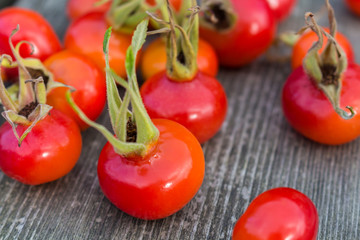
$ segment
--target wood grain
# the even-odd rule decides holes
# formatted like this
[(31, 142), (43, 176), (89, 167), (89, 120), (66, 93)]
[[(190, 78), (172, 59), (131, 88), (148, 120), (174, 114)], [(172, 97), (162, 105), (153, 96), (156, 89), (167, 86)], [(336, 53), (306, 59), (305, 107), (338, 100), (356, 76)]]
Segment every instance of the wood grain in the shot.
[[(0, 172), (0, 239), (182, 239), (230, 239), (235, 222), (257, 195), (268, 189), (281, 186), (296, 188), (311, 198), (317, 207), (320, 219), (319, 240), (353, 240), (360, 239), (360, 157), (359, 140), (337, 147), (324, 146), (310, 141), (297, 134), (287, 123), (282, 115), (280, 98), (282, 85), (291, 71), (289, 63), (268, 62), (263, 56), (250, 65), (237, 69), (221, 69), (218, 77), (228, 94), (229, 108), (226, 121), (218, 134), (203, 146), (206, 162), (206, 175), (201, 189), (192, 201), (182, 210), (166, 219), (155, 221), (143, 221), (122, 213), (107, 200), (102, 193), (97, 179), (96, 166), (99, 153), (106, 140), (92, 128), (83, 133), (84, 147), (80, 160), (75, 167), (68, 175), (57, 181), (39, 186), (27, 186), (12, 180)], [(59, 36), (63, 38), (68, 22), (65, 13), (66, 1), (18, 0), (16, 5), (35, 9), (45, 16), (54, 27)], [(359, 34), (360, 19), (351, 14), (345, 7), (342, 0), (333, 1), (339, 24), (339, 29), (347, 35), (354, 46), (358, 62), (360, 53)], [(279, 27), (279, 31), (301, 28), (303, 24), (303, 15), (305, 11), (318, 11), (323, 3), (322, 0), (299, 0), (293, 15)], [(105, 111), (98, 121), (109, 127), (109, 120)], [(282, 47), (281, 51), (289, 52)]]

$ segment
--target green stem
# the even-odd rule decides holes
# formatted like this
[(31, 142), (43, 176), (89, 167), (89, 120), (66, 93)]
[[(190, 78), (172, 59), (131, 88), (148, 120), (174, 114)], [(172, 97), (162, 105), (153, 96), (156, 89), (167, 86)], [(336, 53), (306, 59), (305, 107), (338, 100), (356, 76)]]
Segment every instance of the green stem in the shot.
[(73, 100), (71, 96), (71, 92), (67, 90), (66, 97), (66, 98), (68, 102), (73, 109), (78, 115), (85, 123), (99, 131), (110, 143), (114, 148), (115, 152), (122, 156), (129, 157), (141, 156), (145, 155), (147, 150), (145, 145), (144, 144), (134, 143), (130, 143), (121, 141), (117, 138), (103, 126), (89, 119), (81, 110), (76, 104)]
[[(303, 64), (304, 68), (308, 75), (309, 75), (318, 83), (322, 82), (323, 76), (320, 64), (320, 58), (318, 52), (322, 47), (323, 43), (323, 36), (320, 27), (316, 24), (313, 13), (309, 12), (308, 12), (306, 13), (305, 14), (305, 18), (306, 24), (310, 27), (313, 32), (317, 34), (318, 38), (318, 41), (314, 43), (310, 49), (309, 50), (303, 61)], [(309, 17), (311, 21), (310, 23), (309, 21)]]
[(131, 34), (141, 20), (147, 17), (146, 10), (152, 11), (156, 11), (158, 7), (152, 7), (147, 4), (145, 0), (130, 0), (132, 1), (124, 0), (114, 0), (112, 3), (110, 8), (107, 14), (106, 18), (109, 24), (116, 30), (124, 33)]
[(282, 32), (284, 33), (280, 33), (278, 37), (278, 40), (283, 43), (292, 48), (293, 48), (296, 43), (300, 37), (300, 34), (293, 32)]
[[(18, 104), (17, 104), (12, 100), (11, 96), (7, 90), (4, 84), (3, 80), (1, 76), (1, 71), (2, 67), (0, 67), (0, 97), (2, 105), (4, 106), (6, 110), (11, 110), (17, 112), (20, 110)], [(0, 59), (1, 63), (0, 65), (2, 66), (2, 61), (3, 63), (4, 59), (7, 59), (8, 63), (10, 63), (11, 66), (12, 64), (12, 60), (10, 56), (8, 55), (2, 55)]]
[[(112, 127), (114, 132), (117, 137), (122, 136), (123, 133), (124, 135), (124, 128), (119, 128), (124, 126), (122, 125), (124, 124), (120, 124), (116, 121), (118, 113), (118, 112), (122, 104), (122, 101), (118, 92), (116, 84), (114, 80), (112, 79), (110, 74), (106, 74), (106, 79), (107, 97), (107, 101), (109, 109), (109, 113)], [(103, 45), (103, 49), (105, 56), (106, 69), (110, 69), (109, 62), (109, 53), (108, 55), (109, 41), (110, 37), (112, 28), (111, 27), (106, 31)], [(125, 140), (122, 137), (121, 140)]]
[(163, 20), (168, 22), (169, 20), (169, 13), (168, 9), (167, 4), (164, 4), (165, 0), (156, 0), (157, 6), (159, 6), (159, 7), (161, 14)]
[(181, 16), (179, 20), (182, 26), (179, 26), (176, 22), (175, 16), (171, 8), (169, 0), (166, 0), (167, 6), (166, 4), (167, 14), (163, 9), (164, 15), (169, 19), (159, 19), (152, 14), (149, 14), (153, 19), (159, 23), (167, 25), (169, 30), (162, 29), (157, 32), (170, 32), (167, 36), (167, 74), (169, 78), (175, 81), (191, 81), (197, 73), (197, 54), (199, 38), (199, 25), (198, 14), (199, 8), (196, 4), (196, 0), (184, 0), (183, 2), (182, 9), (179, 15)]
[(39, 78), (32, 80), (27, 80), (26, 83), (29, 82), (34, 83), (35, 86), (34, 87), (36, 99), (36, 102), (40, 104), (46, 104), (46, 87), (44, 81), (42, 77), (39, 77)]
[[(151, 150), (153, 145), (156, 143), (159, 136), (159, 132), (149, 117), (141, 100), (136, 77), (135, 63), (137, 54), (145, 42), (148, 20), (143, 20), (137, 27), (133, 36), (132, 43), (127, 52), (126, 61), (126, 69), (128, 77), (128, 82), (116, 75), (109, 65), (109, 42), (111, 35), (111, 27), (106, 31), (103, 44), (103, 50), (105, 55), (106, 71), (107, 98), (108, 102), (110, 119), (116, 136), (116, 138), (104, 127), (90, 120), (76, 105), (72, 99), (69, 91), (67, 94), (67, 100), (74, 110), (84, 122), (100, 131), (104, 136), (112, 145), (116, 153), (128, 157), (143, 157)], [(130, 115), (136, 124), (137, 135), (135, 143), (126, 141), (127, 136), (127, 120)], [(123, 100), (122, 100), (117, 90), (116, 83), (127, 89)], [(130, 110), (128, 108), (130, 102), (133, 110), (132, 115), (129, 114)]]
[(125, 92), (123, 102), (120, 107), (119, 110), (118, 116), (115, 122), (116, 125), (114, 126), (118, 126), (119, 131), (117, 136), (121, 141), (125, 142), (127, 138), (127, 131), (123, 131), (127, 129), (127, 121), (129, 117), (126, 113), (127, 113), (130, 102), (130, 96), (128, 92)]
[(129, 85), (125, 80), (119, 77), (112, 71), (110, 72), (117, 83), (126, 89), (130, 96), (133, 109), (133, 113), (138, 131), (137, 136), (137, 142), (142, 143), (147, 145), (152, 143), (157, 139), (159, 134), (157, 129), (152, 122), (146, 111), (145, 107), (141, 101), (141, 97), (139, 98), (136, 92)]
[(9, 38), (9, 44), (12, 52), (18, 64), (19, 74), (19, 108), (21, 109), (27, 105), (28, 104), (35, 101), (35, 98), (31, 83), (25, 83), (25, 81), (31, 79), (31, 75), (30, 74), (26, 68), (22, 63), (22, 59), (19, 53), (20, 48), (22, 44), (28, 44), (33, 50), (33, 45), (30, 43), (26, 41), (22, 41), (17, 44), (15, 48), (12, 42), (12, 37), (20, 30), (20, 26), (18, 24), (16, 28), (16, 29), (13, 30)]

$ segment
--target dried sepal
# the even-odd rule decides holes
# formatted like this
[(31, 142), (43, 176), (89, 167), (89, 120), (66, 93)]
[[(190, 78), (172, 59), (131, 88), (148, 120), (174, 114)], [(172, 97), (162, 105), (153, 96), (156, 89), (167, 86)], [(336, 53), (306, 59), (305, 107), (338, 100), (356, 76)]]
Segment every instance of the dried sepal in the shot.
[(306, 12), (308, 13), (305, 13), (305, 21), (309, 29), (310, 28), (318, 37), (318, 41), (316, 41), (308, 51), (308, 52), (303, 61), (303, 63), (304, 69), (309, 76), (318, 83), (322, 82), (323, 76), (321, 66), (322, 63), (319, 55), (318, 52), (322, 47), (323, 43), (323, 35), (320, 27), (316, 22), (314, 18), (314, 14), (310, 12)]
[[(22, 142), (25, 138), (30, 132), (35, 125), (41, 120), (46, 117), (52, 108), (50, 105), (44, 104), (38, 104), (37, 106), (29, 116), (28, 118), (31, 122), (31, 124), (24, 132), (20, 137), (21, 138), (18, 138), (17, 137), (19, 146), (20, 146)], [(17, 130), (12, 129), (15, 131)]]
[[(30, 114), (27, 119), (25, 116), (20, 115), (16, 112), (11, 110), (9, 110), (2, 112), (2, 115), (5, 119), (11, 126), (13, 130), (15, 136), (18, 141), (18, 145), (20, 146), (22, 142), (32, 129), (38, 122), (44, 118), (45, 118), (52, 108), (51, 106), (44, 104), (38, 104), (37, 106)], [(28, 126), (24, 132), (23, 132), (20, 137), (17, 131), (17, 125)]]
[(34, 84), (35, 95), (36, 97), (36, 102), (40, 104), (46, 104), (46, 87), (44, 81), (42, 77), (39, 77), (39, 78), (32, 80), (27, 80), (26, 83), (30, 82)]
[[(11, 110), (16, 112), (20, 110), (18, 104), (12, 99), (11, 95), (6, 88), (3, 81), (1, 74), (1, 67), (0, 68), (0, 99), (3, 106), (4, 106), (5, 110)], [(5, 59), (7, 61), (9, 65), (12, 65), (13, 62), (11, 56), (4, 54), (0, 57), (1, 66), (2, 64)]]
[[(327, 0), (327, 5), (329, 14), (330, 28), (330, 34), (318, 25), (314, 17), (313, 13), (309, 12), (305, 14), (305, 20), (307, 27), (317, 34), (318, 39), (309, 50), (303, 61), (303, 67), (308, 76), (310, 76), (314, 81), (319, 89), (324, 93), (331, 103), (336, 113), (344, 119), (351, 119), (355, 114), (353, 110), (350, 106), (345, 107), (351, 112), (346, 111), (340, 107), (340, 100), (342, 84), (342, 76), (347, 67), (347, 58), (343, 50), (335, 40), (336, 28), (336, 23), (333, 9)], [(319, 56), (319, 50), (322, 48), (324, 35), (329, 40), (325, 49)]]
[(32, 78), (29, 72), (26, 68), (24, 64), (22, 64), (22, 58), (20, 55), (20, 48), (22, 44), (28, 44), (31, 48), (32, 49), (34, 48), (32, 44), (26, 41), (20, 41), (15, 48), (12, 41), (12, 37), (20, 30), (20, 26), (18, 24), (16, 28), (16, 29), (13, 30), (9, 38), (9, 45), (14, 56), (16, 63), (17, 61), (19, 76), (19, 93), (18, 100), (19, 108), (21, 109), (30, 103), (35, 101), (35, 97), (34, 93), (32, 89), (32, 85), (30, 84), (25, 83), (25, 81), (30, 79)]
[(2, 111), (2, 115), (12, 126), (15, 125), (29, 125), (32, 123), (24, 116), (20, 115), (16, 112), (12, 110), (7, 110), (3, 112)]

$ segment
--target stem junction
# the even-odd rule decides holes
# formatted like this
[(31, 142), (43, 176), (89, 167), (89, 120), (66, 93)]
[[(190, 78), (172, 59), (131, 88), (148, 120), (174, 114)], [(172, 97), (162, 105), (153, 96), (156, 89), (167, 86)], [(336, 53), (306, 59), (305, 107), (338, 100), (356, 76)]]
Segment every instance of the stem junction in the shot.
[(167, 0), (166, 10), (162, 8), (162, 13), (164, 20), (149, 12), (147, 12), (152, 18), (155, 21), (166, 26), (162, 29), (151, 32), (148, 34), (161, 33), (166, 33), (167, 49), (167, 74), (169, 78), (175, 81), (191, 81), (198, 71), (197, 64), (197, 56), (199, 37), (199, 24), (198, 13), (200, 9), (196, 4), (196, 0), (183, 1), (182, 7), (177, 20), (173, 11), (171, 8), (169, 0)]
[[(340, 107), (340, 98), (342, 83), (342, 76), (347, 67), (347, 58), (345, 53), (341, 46), (336, 42), (335, 37), (337, 27), (333, 9), (328, 0), (326, 0), (330, 26), (330, 33), (327, 32), (316, 23), (313, 13), (309, 12), (305, 13), (305, 18), (306, 26), (302, 30), (309, 28), (318, 35), (318, 40), (309, 50), (303, 61), (303, 67), (306, 72), (314, 81), (319, 88), (324, 93), (331, 103), (336, 113), (341, 117), (345, 119), (351, 119), (355, 114), (351, 106), (345, 107), (350, 111), (348, 112)], [(324, 51), (320, 54), (317, 52), (322, 48), (324, 35), (329, 39)]]
[[(115, 152), (128, 158), (141, 158), (150, 152), (156, 143), (159, 136), (159, 131), (152, 122), (146, 111), (141, 99), (140, 93), (137, 81), (135, 65), (137, 56), (139, 51), (145, 42), (148, 20), (143, 20), (137, 27), (132, 38), (132, 42), (127, 51), (125, 64), (128, 81), (126, 81), (117, 75), (109, 66), (109, 41), (111, 34), (111, 27), (106, 31), (104, 39), (103, 50), (105, 55), (106, 67), (106, 75), (107, 97), (110, 119), (115, 136), (103, 126), (92, 121), (86, 116), (74, 102), (69, 91), (67, 93), (67, 100), (74, 110), (84, 122), (100, 131), (113, 147)], [(120, 96), (116, 85), (116, 83), (127, 89), (122, 99)], [(130, 112), (130, 103), (132, 110)]]
[[(61, 87), (66, 86), (54, 81), (52, 75), (43, 65), (40, 60), (33, 58), (22, 58), (19, 52), (21, 44), (29, 44), (33, 48), (32, 44), (26, 41), (21, 41), (14, 47), (12, 40), (13, 35), (17, 33), (20, 29), (19, 24), (16, 29), (13, 30), (9, 38), (9, 43), (12, 53), (15, 58), (15, 62), (10, 55), (3, 54), (0, 58), (0, 63), (3, 68), (17, 68), (19, 73), (18, 79), (18, 83), (14, 84), (7, 88), (6, 88), (0, 73), (0, 99), (4, 109), (2, 116), (9, 122), (18, 141), (19, 146), (35, 125), (41, 120), (46, 117), (52, 108), (52, 107), (46, 104), (46, 96), (48, 92), (57, 87)], [(16, 129), (18, 125), (28, 126), (20, 137)]]

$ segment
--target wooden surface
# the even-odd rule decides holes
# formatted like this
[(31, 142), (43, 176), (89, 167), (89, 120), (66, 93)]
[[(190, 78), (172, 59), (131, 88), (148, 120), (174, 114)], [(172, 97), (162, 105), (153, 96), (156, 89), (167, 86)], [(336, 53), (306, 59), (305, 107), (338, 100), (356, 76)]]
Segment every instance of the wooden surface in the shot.
[[(27, 186), (12, 180), (0, 172), (0, 239), (187, 239), (230, 239), (235, 222), (257, 195), (268, 189), (281, 186), (286, 186), (298, 189), (311, 198), (317, 207), (320, 220), (318, 240), (360, 240), (360, 139), (339, 147), (324, 146), (310, 141), (295, 132), (287, 123), (282, 114), (280, 99), (282, 85), (291, 71), (289, 63), (274, 63), (261, 58), (250, 65), (237, 70), (222, 69), (218, 76), (228, 95), (229, 107), (226, 121), (218, 134), (203, 146), (206, 162), (206, 175), (201, 189), (192, 201), (183, 209), (174, 215), (160, 221), (145, 221), (136, 219), (123, 213), (111, 204), (102, 193), (97, 180), (96, 167), (98, 155), (106, 140), (94, 130), (90, 129), (83, 133), (83, 151), (80, 159), (75, 167), (68, 175), (57, 181), (39, 186)], [(65, 14), (65, 0), (19, 0), (15, 5), (36, 9), (48, 19), (62, 39), (68, 24)], [(345, 7), (342, 0), (333, 0), (339, 23), (339, 30), (345, 33), (353, 44), (358, 63), (360, 59), (360, 19), (351, 14)], [(298, 5), (290, 18), (279, 27), (279, 31), (297, 29), (303, 25), (303, 15), (305, 11), (318, 11), (323, 4), (323, 0), (298, 0)], [(108, 117), (105, 112), (98, 121), (109, 126)]]

